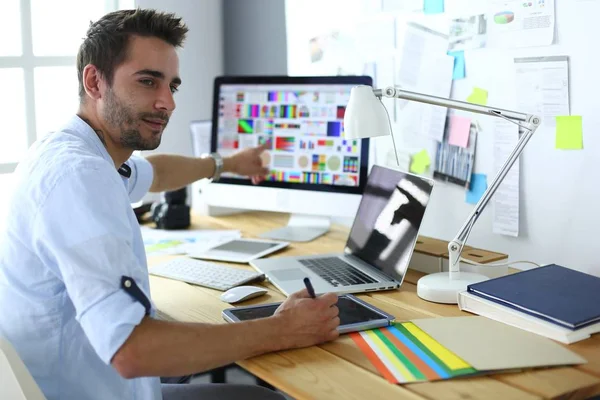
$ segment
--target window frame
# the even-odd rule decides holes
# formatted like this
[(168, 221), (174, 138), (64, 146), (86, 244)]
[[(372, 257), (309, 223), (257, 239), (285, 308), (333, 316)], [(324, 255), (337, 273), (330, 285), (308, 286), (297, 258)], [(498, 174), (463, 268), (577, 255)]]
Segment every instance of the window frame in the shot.
[[(32, 16), (31, 11), (31, 0), (20, 0), (21, 39), (22, 43), (22, 55), (18, 56), (0, 56), (0, 69), (11, 68), (19, 68), (23, 70), (24, 82), (25, 104), (25, 121), (27, 141), (27, 147), (30, 147), (37, 139), (36, 124), (37, 126), (36, 113), (34, 69), (38, 67), (71, 67), (76, 66), (76, 56), (34, 56), (33, 51)], [(97, 0), (104, 2), (106, 12), (120, 9), (122, 5), (132, 3), (131, 1), (121, 0)], [(18, 164), (18, 162), (8, 163), (4, 163), (0, 162), (0, 174), (12, 173)]]

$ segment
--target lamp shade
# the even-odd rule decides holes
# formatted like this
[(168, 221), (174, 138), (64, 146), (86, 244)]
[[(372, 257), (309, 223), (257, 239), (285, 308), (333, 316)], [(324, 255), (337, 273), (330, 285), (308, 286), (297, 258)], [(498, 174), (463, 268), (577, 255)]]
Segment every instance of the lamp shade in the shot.
[(344, 137), (348, 139), (358, 139), (390, 135), (391, 131), (389, 118), (386, 110), (383, 104), (375, 95), (371, 86), (361, 85), (352, 88), (349, 101), (344, 114)]

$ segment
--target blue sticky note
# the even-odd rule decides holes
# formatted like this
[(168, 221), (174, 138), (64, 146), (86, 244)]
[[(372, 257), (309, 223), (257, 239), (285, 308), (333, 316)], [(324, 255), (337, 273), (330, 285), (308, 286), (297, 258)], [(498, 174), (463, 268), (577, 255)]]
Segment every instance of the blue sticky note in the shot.
[(434, 14), (443, 13), (444, 11), (444, 0), (424, 0), (424, 5), (423, 9), (425, 14)]
[(466, 75), (466, 69), (464, 51), (451, 51), (447, 54), (454, 57), (454, 61), (453, 80), (457, 80), (464, 79)]
[(486, 190), (487, 188), (487, 176), (484, 174), (472, 174), (470, 188), (466, 193), (466, 202), (470, 204), (477, 204)]

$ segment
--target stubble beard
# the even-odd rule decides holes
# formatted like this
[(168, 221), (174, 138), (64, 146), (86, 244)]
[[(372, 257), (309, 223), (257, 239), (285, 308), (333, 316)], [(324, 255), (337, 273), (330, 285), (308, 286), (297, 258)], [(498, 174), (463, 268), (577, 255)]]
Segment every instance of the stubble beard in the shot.
[(143, 123), (142, 118), (161, 118), (168, 122), (168, 116), (162, 114), (144, 113), (137, 113), (130, 107), (119, 100), (111, 87), (106, 93), (104, 114), (103, 116), (107, 123), (120, 132), (119, 138), (121, 146), (135, 150), (154, 150), (160, 145), (162, 133), (166, 125), (159, 131), (153, 131), (153, 136), (149, 139), (142, 138), (139, 128), (139, 124)]

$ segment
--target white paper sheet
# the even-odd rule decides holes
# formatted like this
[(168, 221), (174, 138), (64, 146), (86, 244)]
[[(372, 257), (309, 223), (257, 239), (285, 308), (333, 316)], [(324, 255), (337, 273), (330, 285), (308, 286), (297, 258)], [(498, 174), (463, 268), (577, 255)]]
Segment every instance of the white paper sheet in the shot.
[(542, 118), (542, 126), (554, 128), (556, 124), (555, 116), (570, 116), (569, 89), (569, 60), (567, 56), (553, 56), (548, 57), (518, 58), (514, 60), (516, 77), (517, 110), (537, 115)]
[(193, 154), (197, 157), (201, 155), (206, 153), (210, 153), (211, 149), (211, 137), (212, 133), (211, 129), (212, 123), (211, 121), (193, 121), (190, 123), (190, 127), (192, 142)]
[(165, 230), (142, 227), (141, 230), (147, 255), (169, 254), (173, 255), (178, 254), (185, 254), (191, 246), (196, 251), (207, 249), (229, 240), (241, 237), (241, 232), (237, 230)]
[[(397, 65), (396, 84), (405, 90), (418, 92), (446, 98), (450, 97), (454, 64), (454, 58), (446, 54), (448, 36), (409, 22), (398, 36), (401, 51)], [(396, 104), (396, 113), (403, 132), (426, 137), (438, 141), (443, 140), (447, 112), (447, 108), (399, 100)]]
[[(494, 195), (493, 200), (493, 233), (517, 237), (519, 232), (519, 159), (513, 165)], [(495, 119), (494, 124), (494, 175), (499, 171), (511, 152), (515, 147), (518, 141), (519, 132), (519, 128), (515, 123), (500, 119)]]
[(533, 1), (513, 0), (491, 0), (489, 11), (487, 15), (488, 41), (488, 47), (503, 48), (509, 48), (530, 47), (551, 45), (554, 41), (555, 13), (554, 0), (537, 0)]

